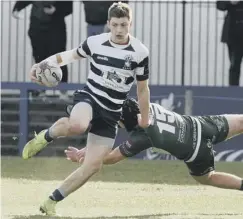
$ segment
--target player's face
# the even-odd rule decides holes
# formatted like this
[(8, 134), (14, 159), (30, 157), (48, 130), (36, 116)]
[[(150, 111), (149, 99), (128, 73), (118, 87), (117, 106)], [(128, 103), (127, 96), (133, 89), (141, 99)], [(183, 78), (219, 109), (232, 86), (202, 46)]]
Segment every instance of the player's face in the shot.
[(128, 37), (130, 30), (131, 25), (131, 21), (126, 17), (119, 18), (113, 17), (108, 21), (108, 27), (110, 28), (111, 34), (111, 40), (115, 43), (120, 44), (124, 44), (128, 43)]

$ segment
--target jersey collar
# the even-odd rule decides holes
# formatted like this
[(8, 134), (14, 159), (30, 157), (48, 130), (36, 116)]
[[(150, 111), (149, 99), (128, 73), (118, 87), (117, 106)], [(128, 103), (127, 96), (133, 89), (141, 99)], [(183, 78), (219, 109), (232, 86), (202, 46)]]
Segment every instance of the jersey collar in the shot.
[(117, 48), (124, 49), (130, 46), (131, 44), (131, 36), (129, 33), (129, 42), (127, 44), (123, 45), (117, 44), (111, 41), (111, 33), (109, 33), (108, 38), (109, 38), (109, 42), (113, 47)]

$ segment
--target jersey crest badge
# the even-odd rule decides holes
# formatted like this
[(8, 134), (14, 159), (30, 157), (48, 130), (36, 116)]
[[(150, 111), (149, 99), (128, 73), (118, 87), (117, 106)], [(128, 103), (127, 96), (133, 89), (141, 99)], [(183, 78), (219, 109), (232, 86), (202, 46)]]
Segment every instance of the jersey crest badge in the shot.
[(132, 55), (126, 55), (124, 59), (125, 59), (125, 61), (123, 69), (127, 70), (131, 70), (132, 68), (132, 62), (133, 58)]

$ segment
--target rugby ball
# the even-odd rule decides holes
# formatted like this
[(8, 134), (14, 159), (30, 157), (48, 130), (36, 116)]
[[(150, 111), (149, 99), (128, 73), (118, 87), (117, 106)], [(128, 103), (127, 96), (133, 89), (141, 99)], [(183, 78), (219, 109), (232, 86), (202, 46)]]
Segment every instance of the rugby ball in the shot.
[(43, 83), (45, 86), (50, 87), (54, 87), (58, 85), (61, 82), (62, 78), (62, 71), (60, 67), (55, 63), (49, 60), (39, 63), (36, 69), (36, 78), (37, 78), (39, 82)]

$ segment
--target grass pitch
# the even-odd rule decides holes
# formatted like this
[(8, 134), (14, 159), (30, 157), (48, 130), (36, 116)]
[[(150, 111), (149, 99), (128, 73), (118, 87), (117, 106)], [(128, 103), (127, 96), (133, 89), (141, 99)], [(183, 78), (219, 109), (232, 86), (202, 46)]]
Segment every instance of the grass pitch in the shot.
[[(155, 219), (159, 218), (166, 219), (243, 219), (243, 192), (238, 191), (226, 190), (206, 186), (202, 186), (198, 184), (190, 177), (186, 168), (182, 162), (174, 161), (153, 161), (127, 160), (111, 166), (105, 166), (101, 172), (95, 176), (82, 188), (68, 197), (62, 202), (58, 204), (57, 209), (58, 214), (64, 219), (77, 218), (75, 219), (94, 218), (111, 219), (115, 218), (122, 219)], [(78, 165), (62, 158), (35, 158), (25, 161), (19, 158), (11, 157), (2, 157), (2, 194), (2, 219), (46, 219), (46, 216), (42, 216), (38, 210), (40, 204), (61, 182), (65, 177), (75, 169)], [(217, 171), (223, 171), (235, 174), (243, 177), (243, 163), (216, 163)], [(51, 217), (55, 219), (60, 217)]]

